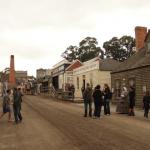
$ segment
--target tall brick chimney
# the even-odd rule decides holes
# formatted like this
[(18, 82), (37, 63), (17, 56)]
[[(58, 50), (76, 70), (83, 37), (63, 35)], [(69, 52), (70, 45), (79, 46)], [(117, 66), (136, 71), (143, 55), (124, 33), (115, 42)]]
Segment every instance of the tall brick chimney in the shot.
[(14, 55), (11, 55), (10, 60), (10, 67), (9, 80), (9, 84), (10, 88), (14, 87), (16, 85), (15, 76), (15, 72), (14, 59)]
[(144, 47), (144, 41), (147, 34), (147, 28), (146, 27), (136, 26), (135, 29), (135, 33), (136, 47), (136, 51), (140, 51), (139, 50)]

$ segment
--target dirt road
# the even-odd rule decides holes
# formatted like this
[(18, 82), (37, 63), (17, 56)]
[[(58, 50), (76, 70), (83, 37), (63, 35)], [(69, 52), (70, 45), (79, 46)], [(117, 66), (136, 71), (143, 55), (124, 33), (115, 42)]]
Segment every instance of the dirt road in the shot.
[(150, 120), (142, 119), (137, 118), (139, 117), (130, 117), (123, 115), (113, 114), (110, 116), (104, 116), (100, 119), (84, 118), (83, 115), (83, 108), (77, 104), (65, 102), (60, 102), (35, 96), (24, 96), (22, 107), (23, 118), (23, 122), (17, 125), (7, 122), (7, 116), (3, 117), (0, 121), (0, 150), (134, 150), (150, 150)]

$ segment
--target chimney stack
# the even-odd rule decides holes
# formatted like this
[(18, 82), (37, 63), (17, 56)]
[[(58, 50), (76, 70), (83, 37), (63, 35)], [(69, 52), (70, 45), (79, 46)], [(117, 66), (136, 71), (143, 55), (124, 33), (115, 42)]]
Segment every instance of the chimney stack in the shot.
[(138, 51), (142, 48), (144, 47), (144, 41), (147, 34), (147, 28), (146, 27), (136, 26), (135, 29), (135, 35), (136, 47), (136, 51)]
[(15, 73), (14, 60), (14, 55), (11, 55), (10, 60), (10, 67), (9, 80), (9, 84), (10, 88), (14, 87), (16, 84), (15, 77)]

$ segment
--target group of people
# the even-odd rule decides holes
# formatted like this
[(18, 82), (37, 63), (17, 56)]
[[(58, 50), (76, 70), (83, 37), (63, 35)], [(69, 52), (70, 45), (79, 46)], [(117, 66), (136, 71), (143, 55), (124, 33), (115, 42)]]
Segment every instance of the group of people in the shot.
[[(22, 96), (23, 96), (20, 88), (16, 89), (18, 88), (14, 88), (13, 90), (8, 89), (6, 92), (6, 93), (3, 94), (3, 98), (2, 107), (3, 111), (1, 115), (0, 114), (0, 119), (6, 114), (8, 113), (8, 119), (9, 123), (11, 121), (15, 121), (16, 124), (22, 121), (21, 106), (22, 100)], [(12, 111), (14, 114), (14, 118), (15, 120), (12, 119)]]
[[(92, 89), (93, 88), (91, 88), (89, 83), (87, 83), (87, 85), (85, 89), (83, 90), (82, 88), (84, 103), (84, 107), (85, 111), (84, 113), (84, 117), (87, 117), (87, 114), (89, 113), (89, 114), (90, 117), (94, 116), (94, 118), (100, 118), (101, 114), (101, 109), (104, 104), (104, 114), (106, 115), (110, 115), (110, 102), (112, 95), (111, 91), (108, 85), (106, 84), (104, 84), (104, 88), (105, 89), (101, 90), (101, 86), (99, 85), (98, 85), (94, 88), (94, 92)], [(94, 99), (94, 112), (92, 116), (92, 113), (92, 99)], [(89, 111), (90, 112), (88, 112), (88, 109), (89, 107)]]
[(75, 89), (75, 88), (74, 84), (66, 84), (65, 86), (65, 90), (69, 92), (69, 96), (73, 98), (71, 99), (74, 99)]
[[(112, 97), (112, 93), (108, 84), (104, 84), (104, 89), (101, 90), (101, 86), (99, 85), (98, 85), (92, 90), (89, 83), (87, 83), (86, 88), (82, 88), (82, 94), (84, 101), (84, 117), (87, 117), (88, 114), (90, 117), (94, 116), (94, 118), (100, 118), (101, 114), (101, 109), (103, 105), (104, 107), (104, 115), (110, 115), (110, 102)], [(127, 114), (130, 116), (135, 116), (135, 110), (134, 112), (135, 102), (135, 90), (134, 86), (130, 86), (128, 91), (126, 87), (123, 87), (122, 90), (119, 102), (117, 103), (116, 112), (121, 113)], [(144, 117), (148, 118), (148, 115), (150, 107), (150, 92), (148, 91), (146, 91), (143, 97), (143, 103), (144, 113)], [(94, 112), (92, 115), (92, 102), (94, 99)]]
[[(125, 86), (123, 88), (122, 87), (121, 98), (117, 106), (117, 107), (116, 111), (120, 113), (125, 113), (129, 115), (130, 116), (135, 116), (134, 108), (135, 104), (135, 90), (134, 86), (130, 86), (129, 88), (129, 92)], [(147, 90), (144, 94), (143, 99), (143, 105), (144, 113), (144, 117), (148, 118), (148, 116), (150, 105), (150, 92), (148, 91)]]
[(129, 92), (125, 86), (122, 88), (121, 95), (120, 99), (117, 105), (116, 112), (121, 113), (128, 114), (130, 116), (135, 116), (134, 108), (135, 104), (135, 88), (132, 86), (129, 87)]

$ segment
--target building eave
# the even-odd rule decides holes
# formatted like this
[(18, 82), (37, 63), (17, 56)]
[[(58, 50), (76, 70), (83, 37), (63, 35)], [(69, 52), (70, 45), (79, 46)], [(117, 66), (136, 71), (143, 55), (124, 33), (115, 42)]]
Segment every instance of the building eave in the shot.
[(134, 70), (147, 67), (150, 66), (150, 64), (148, 64), (146, 65), (133, 68), (125, 69), (126, 70), (113, 71), (110, 73), (112, 74), (124, 72), (132, 70)]

